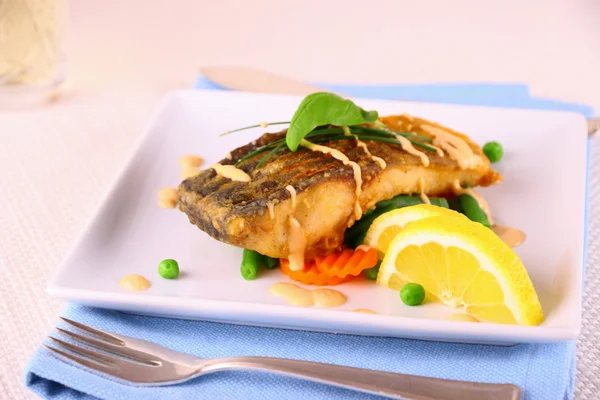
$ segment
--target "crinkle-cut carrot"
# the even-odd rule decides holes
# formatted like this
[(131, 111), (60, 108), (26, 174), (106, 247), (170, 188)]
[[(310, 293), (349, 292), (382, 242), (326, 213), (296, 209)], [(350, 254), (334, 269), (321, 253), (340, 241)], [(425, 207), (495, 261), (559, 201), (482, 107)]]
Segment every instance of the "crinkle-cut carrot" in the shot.
[(306, 264), (304, 270), (293, 271), (289, 269), (289, 264), (288, 260), (282, 259), (280, 261), (280, 270), (292, 279), (304, 284), (322, 286), (327, 285), (332, 286), (349, 280), (355, 277), (350, 275), (344, 278), (319, 272), (314, 263)]
[(373, 267), (377, 264), (377, 251), (375, 248), (371, 248), (367, 251), (361, 250), (344, 250), (340, 253), (336, 253), (323, 257), (316, 257), (315, 262), (317, 269), (322, 272), (327, 271), (328, 274), (343, 277), (350, 275), (358, 276), (363, 270)]
[(345, 250), (322, 257), (318, 257), (314, 260), (305, 264), (304, 269), (299, 271), (293, 271), (289, 269), (289, 262), (284, 259), (280, 259), (280, 267), (282, 272), (291, 278), (304, 284), (321, 285), (335, 285), (353, 278), (359, 275), (363, 270), (374, 267), (378, 262), (377, 251), (374, 247), (366, 251), (362, 250)]

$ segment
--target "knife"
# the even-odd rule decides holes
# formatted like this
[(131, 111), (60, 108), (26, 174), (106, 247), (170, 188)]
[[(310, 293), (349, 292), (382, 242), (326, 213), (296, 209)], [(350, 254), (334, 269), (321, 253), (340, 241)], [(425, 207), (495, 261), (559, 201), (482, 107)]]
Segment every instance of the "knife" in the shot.
[[(300, 95), (305, 96), (312, 93), (322, 91), (323, 89), (294, 79), (259, 69), (249, 67), (235, 66), (215, 66), (211, 67), (200, 67), (201, 74), (219, 85), (230, 89), (251, 92), (294, 95)], [(600, 131), (600, 117), (588, 119), (588, 136), (596, 136)]]

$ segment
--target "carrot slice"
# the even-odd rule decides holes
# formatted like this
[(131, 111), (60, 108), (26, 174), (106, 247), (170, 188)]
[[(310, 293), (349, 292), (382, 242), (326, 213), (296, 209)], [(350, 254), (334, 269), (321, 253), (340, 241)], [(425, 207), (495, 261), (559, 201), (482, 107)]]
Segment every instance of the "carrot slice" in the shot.
[(335, 253), (336, 259), (332, 261), (331, 255), (326, 257), (325, 259), (318, 257), (315, 260), (316, 267), (322, 272), (326, 272), (331, 275), (342, 277), (349, 275), (357, 276), (364, 270), (373, 267), (377, 264), (377, 251), (375, 248), (371, 248), (367, 251), (362, 250), (345, 250), (340, 253)]
[(319, 272), (314, 263), (307, 264), (303, 270), (293, 271), (289, 269), (289, 261), (281, 258), (280, 263), (280, 271), (292, 279), (304, 284), (321, 286), (328, 285), (333, 286), (351, 279), (355, 276), (349, 276), (344, 278)]
[(363, 270), (374, 267), (377, 263), (377, 249), (371, 248), (366, 251), (362, 249), (358, 250), (346, 250), (323, 257), (318, 257), (314, 260), (305, 264), (305, 269), (298, 271), (293, 271), (289, 269), (289, 262), (284, 259), (280, 259), (280, 267), (282, 272), (294, 280), (307, 284), (318, 285), (335, 285), (351, 279), (359, 275)]

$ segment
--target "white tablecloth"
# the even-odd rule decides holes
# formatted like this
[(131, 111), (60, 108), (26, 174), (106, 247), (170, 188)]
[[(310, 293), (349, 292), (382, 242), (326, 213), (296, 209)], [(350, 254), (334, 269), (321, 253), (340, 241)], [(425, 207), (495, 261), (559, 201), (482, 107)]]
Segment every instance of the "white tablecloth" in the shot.
[[(58, 103), (37, 110), (0, 112), (0, 272), (0, 399), (30, 399), (21, 384), (21, 373), (28, 357), (52, 327), (62, 305), (43, 292), (50, 275), (88, 219), (160, 100), (167, 90), (191, 86), (199, 64), (237, 63), (254, 65), (309, 80), (340, 82), (519, 81), (530, 83), (537, 94), (588, 103), (600, 110), (600, 1), (507, 1), (494, 3), (464, 0), (450, 2), (432, 0), (412, 3), (377, 0), (351, 8), (349, 0), (326, 3), (310, 0), (295, 9), (273, 0), (263, 0), (239, 13), (233, 11), (241, 6), (232, 0), (218, 2), (183, 0), (174, 3), (167, 0), (125, 2), (81, 0), (73, 4), (69, 52), (70, 70), (64, 98)], [(590, 242), (584, 303), (584, 325), (578, 352), (577, 399), (596, 400), (600, 397), (600, 258), (600, 148), (594, 144), (592, 159)]]

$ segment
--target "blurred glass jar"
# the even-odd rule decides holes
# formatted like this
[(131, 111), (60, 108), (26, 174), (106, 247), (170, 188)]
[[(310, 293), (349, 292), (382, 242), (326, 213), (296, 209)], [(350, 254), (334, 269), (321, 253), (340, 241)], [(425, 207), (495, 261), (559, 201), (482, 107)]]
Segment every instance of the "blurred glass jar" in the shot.
[(30, 100), (35, 96), (40, 99), (39, 95), (46, 96), (63, 81), (65, 77), (63, 47), (63, 41), (67, 17), (67, 0), (0, 0), (0, 94), (4, 99), (17, 101), (17, 97), (27, 96)]

